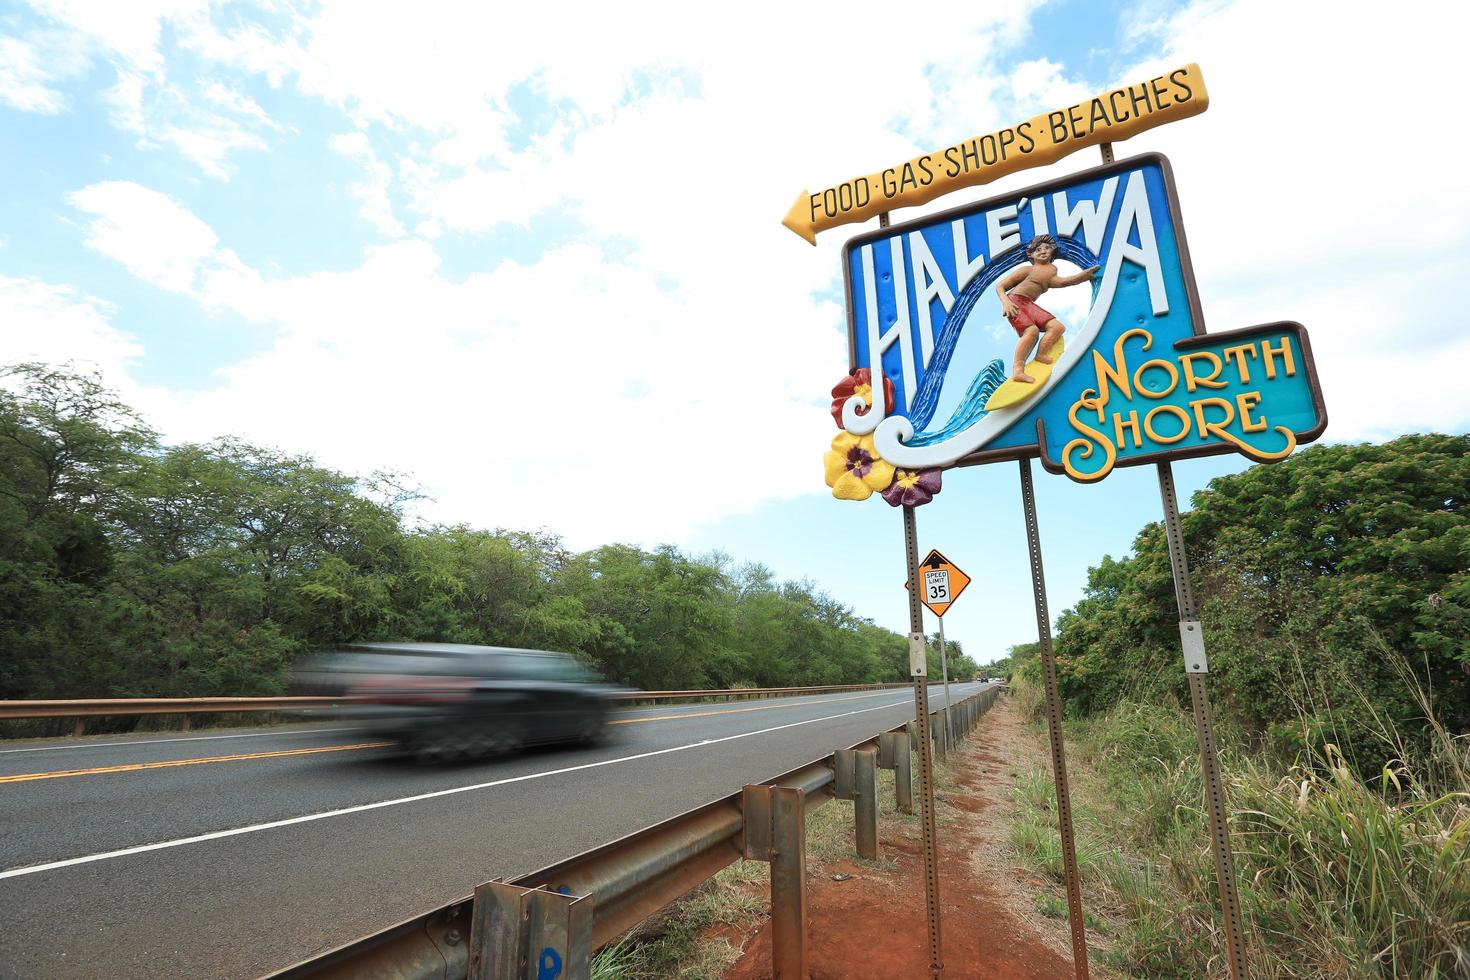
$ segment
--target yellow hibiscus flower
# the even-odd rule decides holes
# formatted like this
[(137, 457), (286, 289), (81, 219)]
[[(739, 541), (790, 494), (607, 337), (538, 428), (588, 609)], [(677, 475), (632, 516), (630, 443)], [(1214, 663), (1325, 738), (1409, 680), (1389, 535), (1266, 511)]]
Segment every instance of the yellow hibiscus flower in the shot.
[(872, 434), (859, 436), (843, 431), (832, 440), (831, 447), (824, 455), (826, 484), (832, 488), (834, 498), (849, 500), (865, 500), (875, 492), (884, 490), (893, 482), (895, 467), (877, 455)]

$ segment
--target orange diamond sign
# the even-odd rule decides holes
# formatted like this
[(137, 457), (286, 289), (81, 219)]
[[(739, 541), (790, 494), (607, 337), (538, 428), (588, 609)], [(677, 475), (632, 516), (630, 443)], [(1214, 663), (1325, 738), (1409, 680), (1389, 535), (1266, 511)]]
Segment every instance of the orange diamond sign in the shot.
[(921, 600), (935, 615), (941, 617), (970, 583), (971, 578), (936, 550), (931, 550), (919, 565), (919, 577), (922, 591)]

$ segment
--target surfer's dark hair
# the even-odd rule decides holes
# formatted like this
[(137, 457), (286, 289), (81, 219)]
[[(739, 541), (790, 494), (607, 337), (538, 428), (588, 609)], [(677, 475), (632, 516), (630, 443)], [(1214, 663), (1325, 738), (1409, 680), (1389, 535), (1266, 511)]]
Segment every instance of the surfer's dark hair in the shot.
[(1049, 245), (1053, 248), (1054, 252), (1060, 252), (1059, 242), (1050, 234), (1043, 233), (1036, 236), (1025, 246), (1025, 254), (1029, 257), (1036, 248), (1043, 245)]

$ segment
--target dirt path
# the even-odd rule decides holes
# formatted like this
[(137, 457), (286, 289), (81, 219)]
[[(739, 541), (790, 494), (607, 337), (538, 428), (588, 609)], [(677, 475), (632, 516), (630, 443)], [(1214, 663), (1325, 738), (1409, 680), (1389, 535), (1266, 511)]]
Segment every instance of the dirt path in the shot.
[[(1011, 793), (1020, 772), (1047, 764), (1042, 744), (1025, 728), (1008, 700), (1002, 700), (983, 718), (971, 738), (954, 752), (940, 779), (936, 801), (941, 847), (941, 900), (945, 977), (1034, 980), (1073, 977), (1067, 923), (1048, 919), (1034, 911), (1043, 884), (1012, 863), (1009, 848)], [(885, 812), (880, 823), (882, 862), (843, 859), (822, 864), (809, 857), (809, 962), (813, 980), (920, 978), (929, 975), (919, 822)], [(744, 953), (726, 976), (727, 980), (755, 980), (769, 976), (771, 934), (768, 920), (745, 943)], [(844, 881), (833, 880), (838, 873), (852, 876)]]

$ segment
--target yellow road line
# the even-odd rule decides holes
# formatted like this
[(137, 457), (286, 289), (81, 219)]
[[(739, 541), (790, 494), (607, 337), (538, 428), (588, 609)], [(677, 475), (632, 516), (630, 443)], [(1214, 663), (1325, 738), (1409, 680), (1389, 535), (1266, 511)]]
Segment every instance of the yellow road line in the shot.
[[(0, 784), (89, 775), (129, 772), (202, 764), (285, 757), (386, 747), (396, 744), (390, 740), (347, 745), (285, 750), (224, 756), (129, 764), (106, 767), (0, 776)], [(776, 703), (751, 707), (722, 709), (707, 711), (664, 715), (633, 719), (610, 720), (609, 725), (622, 725), (760, 711), (811, 704), (822, 704), (881, 696), (890, 692), (882, 691), (796, 703)]]
[(285, 750), (204, 758), (199, 758), (130, 764), (106, 767), (0, 776), (0, 783), (10, 783), (88, 775), (139, 771), (201, 764), (284, 757), (385, 747), (395, 743), (387, 741), (346, 745)]

